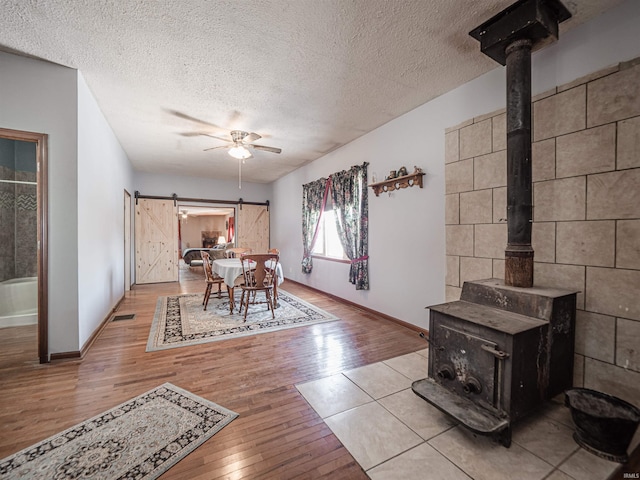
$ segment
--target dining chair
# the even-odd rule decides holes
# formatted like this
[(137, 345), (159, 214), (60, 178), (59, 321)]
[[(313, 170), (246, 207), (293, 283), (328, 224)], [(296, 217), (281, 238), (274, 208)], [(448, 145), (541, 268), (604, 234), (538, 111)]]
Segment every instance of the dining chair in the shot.
[(235, 258), (240, 256), (243, 254), (252, 253), (252, 250), (250, 248), (242, 247), (233, 247), (235, 248), (230, 248), (225, 251), (225, 254), (227, 258)]
[(213, 285), (216, 284), (218, 285), (218, 298), (221, 298), (221, 287), (224, 279), (213, 272), (211, 264), (209, 252), (201, 251), (201, 255), (205, 274), (206, 287), (204, 296), (203, 300), (204, 310), (206, 310)]
[[(276, 274), (276, 270), (279, 260), (279, 255), (266, 253), (268, 254), (245, 254), (240, 257), (243, 270), (244, 283), (241, 287), (242, 293), (240, 304), (240, 314), (244, 305), (244, 317), (245, 323), (249, 306), (249, 302), (253, 297), (252, 304), (262, 303), (266, 303), (272, 314), (272, 318), (275, 318), (273, 293)], [(265, 293), (265, 302), (257, 302), (257, 294), (261, 292)]]

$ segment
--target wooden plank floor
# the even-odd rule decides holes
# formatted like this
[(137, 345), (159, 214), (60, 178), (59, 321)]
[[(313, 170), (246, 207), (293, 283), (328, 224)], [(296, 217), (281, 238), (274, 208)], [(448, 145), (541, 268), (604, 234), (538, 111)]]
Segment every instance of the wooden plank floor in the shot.
[(25, 326), (0, 334), (0, 459), (166, 382), (172, 383), (239, 413), (239, 417), (162, 476), (163, 479), (314, 478), (349, 479), (368, 478), (353, 458), (296, 389), (294, 385), (425, 348), (426, 344), (415, 332), (295, 283), (285, 282), (281, 288), (339, 317), (338, 321), (224, 341), (147, 353), (145, 349), (158, 296), (204, 291), (204, 284), (200, 270), (182, 269), (181, 283), (135, 286), (120, 305), (118, 313), (136, 313), (135, 319), (108, 323), (83, 360), (60, 361), (41, 366), (36, 361), (35, 328)]

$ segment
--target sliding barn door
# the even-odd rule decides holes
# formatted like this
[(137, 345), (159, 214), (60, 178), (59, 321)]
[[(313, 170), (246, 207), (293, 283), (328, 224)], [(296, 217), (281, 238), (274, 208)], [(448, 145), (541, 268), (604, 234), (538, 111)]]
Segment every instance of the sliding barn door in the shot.
[(252, 205), (242, 205), (238, 208), (237, 239), (237, 247), (247, 247), (252, 249), (253, 253), (266, 253), (269, 248), (269, 212), (266, 206)]
[(172, 200), (138, 199), (136, 207), (135, 226), (136, 258), (136, 283), (141, 284), (178, 281), (178, 267), (177, 208)]

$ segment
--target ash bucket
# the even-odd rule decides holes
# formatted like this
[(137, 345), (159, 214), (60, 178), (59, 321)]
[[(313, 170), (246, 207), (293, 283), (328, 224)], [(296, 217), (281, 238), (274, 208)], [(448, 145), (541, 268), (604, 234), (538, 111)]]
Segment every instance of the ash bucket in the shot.
[(624, 463), (628, 461), (627, 449), (632, 440), (640, 421), (640, 409), (631, 404), (616, 397), (592, 390), (583, 388), (575, 388), (565, 391), (565, 405), (570, 408), (576, 430), (573, 436), (576, 443), (588, 451), (598, 456), (614, 462)]

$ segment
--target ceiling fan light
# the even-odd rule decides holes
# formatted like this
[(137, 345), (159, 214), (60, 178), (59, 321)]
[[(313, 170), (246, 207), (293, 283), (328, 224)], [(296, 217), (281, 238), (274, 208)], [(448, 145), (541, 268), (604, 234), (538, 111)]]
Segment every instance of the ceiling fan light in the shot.
[(242, 145), (235, 145), (234, 147), (230, 148), (228, 152), (230, 156), (231, 156), (237, 159), (244, 159), (248, 158), (252, 155), (251, 154), (247, 148)]

